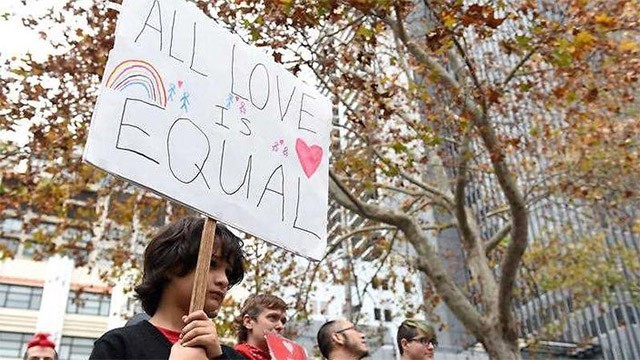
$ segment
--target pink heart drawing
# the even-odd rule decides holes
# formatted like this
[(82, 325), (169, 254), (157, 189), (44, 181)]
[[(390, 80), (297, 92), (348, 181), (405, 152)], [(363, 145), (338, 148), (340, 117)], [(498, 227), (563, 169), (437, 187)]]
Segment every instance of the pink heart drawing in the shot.
[(322, 159), (323, 150), (320, 146), (314, 145), (309, 147), (304, 140), (298, 138), (296, 141), (296, 152), (303, 170), (307, 177), (310, 178), (314, 174), (318, 167)]
[(183, 81), (179, 80), (181, 81), (178, 81), (178, 87), (181, 88), (183, 84)]

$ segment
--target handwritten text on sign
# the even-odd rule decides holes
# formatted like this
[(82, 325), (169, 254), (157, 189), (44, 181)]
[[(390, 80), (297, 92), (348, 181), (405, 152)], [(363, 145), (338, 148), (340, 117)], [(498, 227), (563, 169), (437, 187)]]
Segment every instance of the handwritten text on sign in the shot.
[(176, 0), (127, 0), (123, 4), (114, 45), (103, 78), (103, 88), (97, 103), (84, 156), (86, 161), (126, 179), (139, 184), (258, 237), (307, 257), (320, 259), (326, 245), (329, 134), (331, 122), (331, 103), (311, 87), (300, 81), (258, 49), (247, 45), (223, 29), (193, 6)]

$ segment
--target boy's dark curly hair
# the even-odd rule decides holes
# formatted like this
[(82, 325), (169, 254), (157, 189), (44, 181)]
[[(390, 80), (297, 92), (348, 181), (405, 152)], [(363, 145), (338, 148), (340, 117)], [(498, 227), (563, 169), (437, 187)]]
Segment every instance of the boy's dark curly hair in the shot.
[[(193, 216), (182, 218), (165, 226), (151, 241), (145, 250), (143, 276), (141, 283), (135, 287), (135, 291), (142, 304), (142, 307), (148, 315), (153, 316), (158, 308), (161, 297), (165, 287), (169, 282), (172, 276), (185, 276), (195, 269), (197, 262), (201, 237), (204, 225), (205, 219), (200, 217)], [(229, 231), (223, 224), (218, 223), (215, 230), (214, 253), (216, 249), (221, 248), (221, 258), (225, 259), (229, 266), (226, 274), (229, 282), (229, 288), (241, 282), (244, 276), (244, 257), (242, 251), (242, 240)]]

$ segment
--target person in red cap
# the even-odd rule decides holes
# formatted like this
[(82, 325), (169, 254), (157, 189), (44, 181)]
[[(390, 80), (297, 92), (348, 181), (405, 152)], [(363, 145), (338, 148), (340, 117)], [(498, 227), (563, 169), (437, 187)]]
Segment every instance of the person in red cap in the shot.
[(33, 338), (29, 342), (24, 356), (24, 360), (58, 360), (58, 355), (55, 349), (55, 343), (49, 339), (49, 333), (36, 333)]

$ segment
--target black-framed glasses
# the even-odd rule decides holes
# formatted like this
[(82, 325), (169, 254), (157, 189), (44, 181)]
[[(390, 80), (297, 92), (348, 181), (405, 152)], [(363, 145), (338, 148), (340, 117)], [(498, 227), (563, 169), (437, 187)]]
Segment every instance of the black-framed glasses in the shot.
[(435, 348), (438, 346), (438, 343), (436, 339), (432, 339), (425, 337), (421, 337), (417, 338), (413, 338), (408, 341), (415, 341), (421, 343), (421, 344), (426, 346), (430, 344)]
[(352, 325), (352, 326), (336, 331), (335, 332), (336, 334), (344, 332), (351, 330), (357, 330), (355, 326), (356, 325)]

